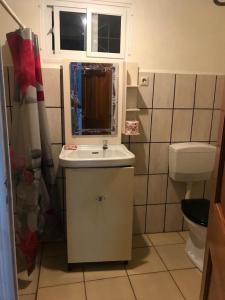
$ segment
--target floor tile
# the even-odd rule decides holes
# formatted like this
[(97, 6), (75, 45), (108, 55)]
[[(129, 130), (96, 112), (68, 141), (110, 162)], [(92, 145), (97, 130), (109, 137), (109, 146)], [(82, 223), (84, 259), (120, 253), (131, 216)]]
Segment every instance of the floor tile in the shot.
[(84, 273), (85, 281), (101, 279), (108, 278), (124, 276), (126, 276), (126, 273), (125, 268), (123, 263), (92, 263), (94, 264), (89, 264), (85, 265), (84, 269)]
[(183, 244), (175, 244), (177, 245), (172, 245), (156, 246), (156, 248), (159, 254), (169, 270), (182, 269), (189, 268), (193, 268), (194, 266), (192, 262), (190, 260), (185, 252), (185, 245)]
[(185, 297), (186, 300), (199, 300), (201, 285), (201, 272), (197, 269), (191, 269), (187, 270), (181, 270), (171, 271), (171, 274), (176, 282), (179, 288)]
[(19, 296), (19, 300), (35, 300), (36, 294), (31, 294), (33, 295), (23, 295)]
[(83, 281), (83, 274), (82, 270), (80, 266), (75, 267), (73, 272), (68, 272), (67, 269), (67, 265), (64, 257), (47, 257), (42, 260), (42, 264), (40, 273), (39, 286), (40, 287), (52, 286), (56, 285), (74, 283)]
[(179, 232), (179, 233), (184, 240), (187, 241), (187, 240), (189, 236), (189, 231), (181, 231), (183, 232)]
[(129, 275), (136, 274), (148, 273), (153, 272), (157, 272), (166, 270), (166, 269), (157, 253), (153, 247), (149, 247), (147, 248), (139, 248), (133, 249), (132, 256), (132, 260), (128, 263), (127, 267), (127, 271)]
[(85, 300), (85, 296), (84, 283), (78, 283), (74, 284), (65, 285), (50, 287), (46, 288), (42, 288), (38, 290), (37, 300), (64, 300), (62, 299), (71, 300)]
[(141, 234), (143, 235), (133, 235), (133, 239), (132, 242), (133, 240), (132, 247), (135, 248), (146, 247), (151, 246), (151, 243), (146, 234)]
[(64, 242), (53, 242), (49, 243), (45, 243), (43, 246), (43, 251), (42, 256), (43, 258), (47, 257), (60, 256), (65, 257), (66, 255), (66, 243)]
[(36, 266), (34, 270), (31, 274), (32, 275), (28, 276), (27, 271), (25, 271), (18, 273), (17, 278), (18, 276), (18, 281), (19, 295), (28, 295), (36, 293), (38, 286), (38, 280), (40, 265), (40, 258), (38, 258), (37, 261)]
[(135, 294), (138, 300), (151, 300), (149, 299), (156, 300), (182, 300), (184, 299), (179, 290), (175, 284), (169, 273), (170, 272), (162, 272), (158, 273), (146, 274), (130, 276), (131, 283), (134, 289)]
[(182, 239), (178, 233), (174, 232), (170, 232), (168, 233), (164, 233), (148, 234), (148, 236), (150, 239), (152, 243), (152, 244), (157, 246), (162, 245), (175, 244), (184, 243), (183, 239)]
[(118, 277), (120, 278), (102, 279), (104, 280), (91, 281), (87, 282), (86, 285), (87, 300), (135, 300), (131, 286), (127, 277)]

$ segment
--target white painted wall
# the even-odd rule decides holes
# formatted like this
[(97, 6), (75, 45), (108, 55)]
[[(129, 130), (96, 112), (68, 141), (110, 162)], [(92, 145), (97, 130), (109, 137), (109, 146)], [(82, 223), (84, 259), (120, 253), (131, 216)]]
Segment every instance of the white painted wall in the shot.
[[(134, 0), (132, 23), (131, 26), (131, 40), (129, 61), (136, 61), (142, 69), (146, 69), (173, 72), (195, 72), (218, 73), (225, 73), (225, 8), (215, 6), (212, 0)], [(40, 15), (39, 0), (6, 0), (26, 26), (32, 27), (33, 31), (40, 34)], [(5, 37), (5, 33), (13, 30), (17, 27), (14, 21), (0, 8), (0, 22), (5, 26), (0, 26), (0, 40), (4, 45)]]

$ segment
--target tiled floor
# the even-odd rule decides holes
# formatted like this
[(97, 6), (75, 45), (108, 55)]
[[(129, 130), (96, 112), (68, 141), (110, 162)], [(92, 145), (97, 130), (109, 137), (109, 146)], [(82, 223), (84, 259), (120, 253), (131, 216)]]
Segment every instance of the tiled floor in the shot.
[(75, 267), (74, 272), (66, 272), (66, 262), (65, 258), (66, 250), (65, 245), (61, 243), (52, 243), (48, 245), (44, 245), (40, 261), (37, 265), (36, 269), (32, 276), (32, 284), (28, 284), (27, 279), (24, 274), (20, 274), (20, 284), (23, 288), (19, 290), (21, 300), (91, 300), (180, 300), (184, 299), (189, 300), (198, 300), (200, 291), (201, 279), (201, 273), (192, 263), (186, 255), (184, 249), (187, 236), (186, 232), (179, 233), (147, 234), (133, 237), (133, 260), (126, 266), (122, 263), (110, 263), (88, 264)]

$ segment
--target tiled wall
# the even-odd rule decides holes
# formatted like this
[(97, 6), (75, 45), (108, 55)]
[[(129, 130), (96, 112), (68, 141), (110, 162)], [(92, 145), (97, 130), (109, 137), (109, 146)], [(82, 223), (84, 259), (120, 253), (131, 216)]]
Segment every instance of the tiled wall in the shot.
[[(167, 74), (143, 73), (138, 76), (148, 75), (150, 80), (149, 86), (145, 87), (139, 86), (137, 93), (137, 105), (140, 110), (136, 116), (132, 113), (128, 113), (128, 119), (137, 118), (140, 122), (140, 135), (135, 137), (123, 137), (123, 141), (132, 152), (136, 154), (135, 173), (134, 226), (134, 233), (173, 231), (178, 231), (186, 228), (185, 227), (179, 201), (185, 196), (185, 184), (172, 181), (168, 176), (168, 147), (170, 143), (184, 142), (191, 141), (213, 143), (216, 141), (219, 122), (220, 106), (224, 83), (224, 76)], [(210, 183), (201, 182), (194, 185), (193, 190), (192, 197), (209, 197)], [(135, 95), (128, 94), (128, 101), (134, 102)], [(129, 93), (135, 93), (134, 89)]]
[[(63, 144), (64, 144), (63, 119), (63, 108), (61, 78), (61, 73), (60, 69), (56, 69), (50, 68), (47, 69), (43, 68), (42, 71), (44, 88), (47, 111), (48, 122), (50, 129), (50, 134), (52, 146), (52, 150), (55, 168), (56, 174), (56, 194), (58, 198), (55, 200), (60, 203), (60, 207), (62, 219), (63, 224), (64, 222), (64, 213), (65, 209), (64, 200), (64, 176), (61, 168), (59, 168), (59, 162), (58, 158)], [(12, 67), (4, 67), (4, 73), (5, 85), (7, 105), (7, 111), (9, 133), (11, 130), (11, 124), (13, 112), (13, 88), (14, 76)]]
[[(141, 124), (141, 133), (138, 137), (124, 138), (124, 143), (136, 154), (135, 175), (134, 224), (134, 233), (171, 231), (182, 230), (185, 226), (180, 207), (180, 199), (184, 197), (185, 185), (181, 183), (175, 183), (168, 176), (168, 145), (175, 142), (200, 141), (214, 143), (216, 139), (219, 119), (219, 111), (224, 83), (224, 76), (190, 75), (158, 74), (148, 73), (150, 81), (148, 87), (138, 87), (138, 106), (140, 110), (137, 116), (131, 116), (139, 119)], [(63, 131), (63, 120), (62, 83), (60, 69), (43, 69), (43, 78), (48, 118), (52, 143), (52, 147), (57, 177), (57, 192), (61, 205), (61, 213), (63, 221), (65, 216), (64, 185), (64, 176), (62, 171), (58, 166), (58, 157), (64, 142)], [(4, 68), (9, 126), (12, 115), (13, 79), (13, 68)], [(194, 186), (193, 197), (208, 197), (210, 184), (200, 183)]]

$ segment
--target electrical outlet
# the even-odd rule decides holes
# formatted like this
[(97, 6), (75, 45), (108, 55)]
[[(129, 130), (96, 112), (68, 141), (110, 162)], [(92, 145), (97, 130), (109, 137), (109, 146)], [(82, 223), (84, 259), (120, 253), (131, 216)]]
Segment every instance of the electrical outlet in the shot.
[(149, 76), (141, 76), (140, 79), (140, 83), (138, 83), (142, 86), (148, 86), (149, 84)]

